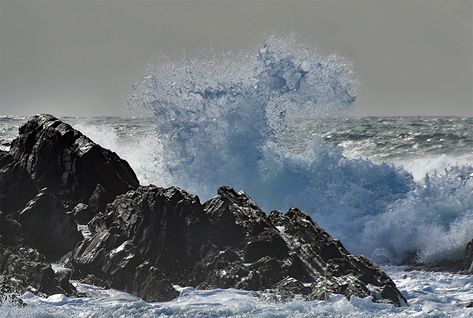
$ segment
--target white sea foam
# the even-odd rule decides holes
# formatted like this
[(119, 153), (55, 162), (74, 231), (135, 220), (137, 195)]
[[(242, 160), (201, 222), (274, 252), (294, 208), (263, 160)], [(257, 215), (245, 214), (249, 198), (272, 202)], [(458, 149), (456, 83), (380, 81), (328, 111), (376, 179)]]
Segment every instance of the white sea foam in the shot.
[(192, 288), (180, 288), (180, 298), (174, 301), (162, 303), (146, 303), (128, 294), (114, 290), (105, 290), (94, 286), (75, 283), (79, 290), (87, 294), (86, 298), (68, 298), (62, 295), (54, 295), (47, 298), (41, 298), (28, 293), (21, 298), (29, 305), (24, 308), (16, 308), (6, 305), (0, 306), (0, 317), (266, 317), (410, 317), (473, 317), (473, 309), (464, 306), (473, 300), (473, 276), (469, 275), (415, 271), (405, 272), (399, 267), (388, 267), (386, 269), (410, 304), (410, 306), (399, 308), (386, 304), (371, 303), (370, 298), (361, 299), (354, 296), (349, 300), (340, 295), (333, 295), (329, 301), (310, 301), (296, 300), (285, 303), (275, 303), (254, 296), (254, 292), (235, 290), (196, 290)]

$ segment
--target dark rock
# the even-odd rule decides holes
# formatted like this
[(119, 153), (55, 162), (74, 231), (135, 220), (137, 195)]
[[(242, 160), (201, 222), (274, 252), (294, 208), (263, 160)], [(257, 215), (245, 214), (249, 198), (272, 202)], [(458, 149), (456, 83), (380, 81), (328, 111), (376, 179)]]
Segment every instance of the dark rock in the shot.
[(38, 191), (36, 186), (33, 180), (27, 172), (18, 162), (14, 161), (12, 157), (9, 153), (0, 150), (0, 210), (6, 213), (10, 214), (24, 207), (26, 203), (34, 197)]
[(46, 258), (36, 250), (25, 246), (20, 224), (14, 220), (0, 212), (0, 227), (1, 231), (0, 240), (0, 298), (4, 298), (8, 295), (20, 295), (27, 291), (43, 296), (59, 293), (65, 294), (69, 296), (77, 295), (75, 289), (69, 282), (68, 278), (54, 273)]
[[(333, 239), (330, 235), (314, 223), (310, 217), (297, 209), (292, 208), (285, 214), (273, 211), (269, 216), (269, 220), (281, 231), (281, 235), (285, 239), (289, 246), (307, 267), (314, 277), (315, 281), (313, 294), (319, 294), (324, 290), (345, 295), (349, 298), (352, 294), (363, 298), (369, 294), (368, 285), (383, 289), (382, 298), (398, 305), (404, 305), (408, 303), (397, 289), (393, 281), (377, 266), (366, 258), (350, 255), (338, 240)], [(322, 273), (324, 280), (320, 279)]]
[(75, 279), (84, 279), (90, 275), (110, 283), (111, 287), (126, 290), (147, 300), (170, 300), (178, 294), (171, 289), (172, 283), (184, 286), (195, 286), (200, 289), (223, 288), (236, 288), (258, 291), (269, 289), (274, 290), (284, 299), (300, 295), (308, 299), (327, 297), (331, 292), (362, 297), (373, 295), (376, 301), (388, 301), (396, 305), (406, 305), (405, 300), (387, 275), (367, 259), (350, 255), (341, 244), (316, 225), (308, 216), (293, 208), (287, 213), (273, 212), (268, 216), (244, 193), (238, 193), (227, 187), (221, 187), (216, 197), (201, 205), (197, 197), (173, 187), (166, 189), (149, 186), (138, 188), (116, 198), (114, 202), (109, 204), (103, 214), (97, 214), (89, 224), (93, 236), (83, 242), (74, 252), (71, 261)]
[(79, 224), (87, 224), (93, 218), (94, 214), (87, 204), (82, 203), (78, 203), (74, 208), (71, 213), (74, 217), (75, 221)]
[(262, 258), (268, 256), (278, 258), (284, 258), (289, 256), (289, 250), (285, 242), (280, 235), (272, 231), (266, 231), (262, 233), (262, 234), (250, 239), (249, 240), (244, 250), (244, 262), (253, 262), (257, 261)]
[(0, 244), (7, 246), (18, 246), (24, 243), (24, 239), (21, 230), (21, 225), (10, 215), (6, 215), (0, 210)]
[(286, 278), (280, 281), (276, 286), (277, 289), (283, 298), (285, 298), (289, 299), (294, 297), (294, 295), (309, 295), (311, 291), (311, 288), (309, 287), (304, 286), (300, 281), (294, 278), (290, 277), (286, 277)]
[(465, 251), (463, 257), (443, 259), (437, 260), (433, 262), (424, 263), (419, 261), (417, 256), (417, 252), (413, 251), (409, 253), (406, 253), (405, 257), (402, 263), (404, 265), (408, 265), (407, 270), (416, 270), (434, 271), (459, 273), (473, 273), (473, 240), (472, 240), (465, 245)]
[(76, 295), (67, 275), (54, 273), (47, 261), (57, 258), (71, 251), (82, 238), (78, 230), (72, 214), (65, 213), (76, 207), (75, 213), (80, 223), (86, 223), (118, 195), (138, 186), (138, 180), (127, 162), (121, 159), (114, 153), (99, 146), (67, 124), (50, 115), (37, 115), (30, 118), (19, 130), (19, 136), (11, 143), (9, 152), (0, 151), (0, 287), (1, 293), (22, 293), (29, 289), (41, 295), (49, 295), (53, 293), (63, 293), (67, 295)]
[(418, 251), (412, 250), (410, 250), (406, 252), (405, 251), (404, 256), (401, 262), (402, 265), (411, 266), (415, 266), (420, 265), (419, 260), (419, 255)]
[(72, 250), (78, 242), (82, 240), (82, 236), (78, 230), (71, 214), (67, 214), (59, 200), (52, 194), (45, 192), (41, 192), (34, 198), (27, 205), (19, 214), (19, 220), (26, 235), (28, 244), (35, 247), (50, 260), (55, 260)]
[[(71, 296), (77, 295), (75, 289), (70, 283), (67, 277), (62, 277), (53, 272), (51, 265), (47, 262), (46, 258), (35, 249), (27, 247), (21, 224), (15, 220), (12, 211), (18, 208), (21, 205), (17, 205), (13, 210), (7, 207), (8, 215), (0, 211), (0, 300), (6, 300), (16, 305), (24, 305), (22, 301), (17, 296), (29, 291), (42, 296), (46, 296), (56, 293), (61, 293)], [(2, 205), (2, 209), (6, 206)]]
[(12, 293), (20, 295), (27, 291), (32, 292), (41, 296), (45, 296), (59, 293), (71, 296), (76, 295), (75, 288), (69, 283), (68, 279), (54, 273), (50, 265), (43, 256), (34, 249), (25, 247), (14, 248), (10, 248), (0, 244), (0, 288), (5, 293)]
[[(407, 303), (389, 277), (368, 259), (350, 255), (340, 243), (314, 223), (312, 219), (297, 209), (291, 209), (285, 214), (280, 212), (264, 213), (251, 198), (228, 187), (219, 187), (217, 196), (201, 205), (198, 197), (175, 187), (165, 189), (152, 186), (140, 187), (134, 173), (128, 164), (114, 153), (99, 146), (67, 124), (50, 115), (35, 115), (19, 129), (20, 136), (14, 140), (8, 153), (0, 151), (0, 262), (0, 291), (18, 293), (30, 290), (41, 295), (49, 295), (54, 293), (77, 294), (69, 281), (69, 275), (84, 282), (125, 290), (147, 301), (167, 301), (179, 296), (172, 284), (208, 289), (213, 288), (237, 288), (256, 291), (270, 290), (285, 300), (297, 296), (307, 299), (327, 299), (331, 293), (362, 297), (373, 296), (374, 301), (387, 301), (399, 306)], [(72, 250), (72, 255), (67, 263), (71, 270), (55, 274), (47, 261), (61, 256)], [(77, 230), (76, 222), (91, 232), (83, 241)]]
[(473, 240), (472, 240), (466, 245), (464, 259), (463, 264), (464, 262), (464, 268), (467, 272), (472, 273), (473, 271)]
[(158, 302), (165, 301), (176, 298), (180, 295), (173, 287), (170, 280), (165, 277), (163, 273), (156, 268), (152, 266), (146, 273), (146, 279), (140, 287), (141, 290), (140, 293), (145, 301), (152, 302)]
[[(172, 280), (174, 284), (187, 285), (189, 272), (193, 270), (193, 265), (202, 256), (200, 252), (201, 243), (208, 225), (203, 209), (197, 197), (186, 193), (178, 188), (164, 189), (151, 186), (139, 188), (117, 197), (115, 201), (107, 206), (105, 213), (96, 216), (90, 223), (92, 237), (84, 241), (75, 251), (71, 261), (75, 276), (82, 277), (92, 274), (97, 278), (110, 282), (110, 286), (119, 289), (125, 289), (145, 299), (166, 299), (166, 295), (157, 296), (149, 293), (157, 289), (170, 291), (169, 287)], [(165, 271), (165, 275), (157, 275), (157, 269)], [(169, 292), (168, 299), (174, 298), (177, 294)]]
[(115, 153), (101, 147), (69, 125), (50, 115), (36, 115), (28, 119), (27, 123), (20, 127), (19, 131), (20, 135), (12, 141), (9, 153), (15, 162), (31, 176), (38, 188), (46, 187), (57, 196), (67, 209), (71, 209), (79, 202), (86, 203), (95, 213), (103, 208), (118, 195), (138, 186), (139, 182), (127, 162), (119, 158)]
[(261, 285), (267, 288), (274, 286), (279, 282), (290, 275), (284, 268), (284, 262), (275, 258), (269, 257), (271, 256), (267, 256), (260, 259), (256, 262), (251, 264), (251, 268), (262, 274), (261, 277)]

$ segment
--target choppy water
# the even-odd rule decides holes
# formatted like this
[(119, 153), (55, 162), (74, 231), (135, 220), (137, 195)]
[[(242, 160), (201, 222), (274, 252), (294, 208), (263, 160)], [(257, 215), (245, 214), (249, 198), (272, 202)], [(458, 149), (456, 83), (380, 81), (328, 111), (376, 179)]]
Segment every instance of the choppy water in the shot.
[(406, 272), (399, 267), (386, 267), (387, 272), (395, 281), (411, 306), (399, 308), (390, 305), (372, 303), (369, 298), (363, 299), (353, 297), (349, 300), (339, 295), (333, 295), (329, 301), (310, 301), (296, 300), (285, 303), (277, 303), (254, 296), (252, 292), (236, 290), (218, 290), (200, 291), (189, 288), (180, 288), (181, 294), (178, 300), (162, 303), (146, 303), (128, 294), (114, 290), (104, 290), (94, 286), (75, 283), (79, 291), (86, 293), (88, 298), (70, 299), (62, 295), (56, 295), (45, 298), (36, 297), (29, 293), (23, 295), (23, 300), (30, 306), (20, 309), (5, 305), (0, 308), (0, 317), (176, 317), (262, 317), (266, 318), (295, 317), (435, 317), (473, 317), (473, 309), (464, 306), (472, 300), (473, 276), (416, 271)]
[[(268, 211), (272, 209), (284, 210), (291, 206), (300, 207), (355, 254), (364, 254), (382, 264), (397, 264), (407, 251), (418, 250), (422, 261), (460, 258), (467, 243), (473, 236), (473, 118), (441, 117), (349, 117), (347, 112), (356, 102), (356, 86), (349, 62), (335, 56), (321, 56), (316, 53), (269, 41), (261, 50), (243, 57), (230, 56), (220, 59), (171, 58), (136, 84), (130, 96), (130, 106), (150, 110), (151, 116), (140, 118), (99, 117), (95, 118), (62, 118), (103, 146), (112, 149), (131, 164), (142, 184), (152, 183), (161, 186), (177, 185), (200, 196), (202, 202), (214, 195), (218, 185), (229, 185), (244, 190)], [(297, 301), (285, 304), (268, 303), (254, 298), (245, 291), (194, 291), (186, 288), (179, 300), (164, 304), (147, 304), (141, 301), (126, 302), (120, 297), (131, 297), (112, 291), (101, 291), (93, 287), (81, 285), (91, 295), (88, 299), (72, 300), (57, 296), (47, 300), (25, 295), (25, 301), (35, 306), (22, 311), (26, 316), (47, 312), (57, 315), (109, 316), (113, 317), (142, 316), (210, 317), (223, 316), (297, 317), (322, 316), (430, 316), (473, 316), (471, 309), (463, 309), (464, 302), (473, 300), (472, 276), (417, 272), (404, 273), (399, 267), (389, 267), (390, 274), (413, 306), (401, 309), (354, 298), (350, 302), (336, 296), (330, 303)], [(0, 117), (0, 147), (6, 149), (25, 117)]]

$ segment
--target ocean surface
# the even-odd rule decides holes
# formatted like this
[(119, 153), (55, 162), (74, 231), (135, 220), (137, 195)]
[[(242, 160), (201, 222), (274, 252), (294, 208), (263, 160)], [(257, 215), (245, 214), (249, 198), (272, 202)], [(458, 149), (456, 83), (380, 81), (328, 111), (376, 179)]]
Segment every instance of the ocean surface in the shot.
[[(293, 206), (299, 207), (331, 234), (340, 240), (350, 252), (367, 256), (383, 266), (409, 302), (410, 307), (398, 308), (353, 297), (350, 301), (335, 294), (329, 302), (296, 300), (286, 303), (273, 303), (246, 291), (232, 290), (197, 291), (189, 287), (178, 287), (182, 293), (178, 300), (165, 303), (148, 304), (122, 292), (76, 283), (78, 289), (89, 296), (77, 300), (57, 294), (46, 299), (27, 294), (21, 298), (30, 306), (20, 309), (4, 304), (0, 309), (0, 317), (299, 317), (473, 317), (473, 309), (463, 307), (473, 300), (473, 276), (423, 271), (406, 271), (399, 264), (407, 252), (417, 251), (419, 260), (425, 262), (461, 258), (466, 244), (473, 236), (473, 117), (352, 117), (349, 112), (356, 104), (358, 86), (349, 62), (336, 56), (323, 56), (306, 49), (296, 49), (273, 40), (252, 54), (215, 59), (181, 57), (164, 60), (133, 87), (129, 100), (130, 108), (140, 114), (147, 110), (147, 116), (125, 117), (61, 118), (99, 144), (114, 151), (129, 162), (142, 184), (165, 186), (176, 185), (199, 196), (202, 202), (215, 195), (218, 186), (227, 185), (246, 192), (267, 212), (275, 209), (284, 211)], [(6, 150), (26, 117), (0, 116), (0, 148)]]

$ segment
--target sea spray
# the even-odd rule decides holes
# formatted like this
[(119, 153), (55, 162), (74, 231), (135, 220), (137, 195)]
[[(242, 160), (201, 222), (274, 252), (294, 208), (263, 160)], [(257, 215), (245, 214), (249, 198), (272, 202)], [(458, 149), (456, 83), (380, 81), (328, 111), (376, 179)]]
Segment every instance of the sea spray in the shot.
[(304, 50), (292, 51), (276, 40), (272, 40), (255, 54), (246, 58), (228, 56), (220, 59), (172, 59), (147, 76), (135, 89), (130, 100), (132, 104), (152, 109), (155, 115), (157, 130), (166, 150), (163, 155), (167, 166), (165, 170), (171, 175), (171, 182), (197, 193), (203, 197), (210, 197), (219, 185), (228, 184), (251, 193), (260, 188), (268, 158), (278, 154), (305, 148), (302, 143), (311, 142), (304, 132), (304, 126), (312, 119), (319, 118), (325, 112), (351, 107), (356, 99), (355, 86), (351, 78), (351, 69), (346, 61), (335, 56), (323, 57)]
[[(410, 173), (386, 163), (374, 163), (366, 159), (345, 157), (341, 148), (324, 141), (310, 129), (316, 122), (352, 107), (356, 100), (356, 85), (350, 65), (346, 60), (335, 56), (322, 56), (313, 51), (283, 44), (275, 39), (270, 39), (253, 55), (218, 58), (173, 58), (163, 63), (137, 84), (130, 98), (130, 104), (152, 110), (155, 118), (154, 124), (159, 145), (155, 152), (159, 183), (163, 185), (177, 185), (197, 194), (204, 200), (213, 195), (216, 188), (223, 184), (244, 190), (262, 204), (265, 210), (277, 209), (283, 210), (296, 205), (313, 216), (318, 223), (342, 241), (351, 252), (364, 254), (383, 262), (399, 262), (407, 251), (420, 250), (420, 256), (424, 260), (458, 256), (458, 252), (469, 239), (465, 229), (456, 234), (456, 229), (464, 229), (471, 211), (471, 182), (468, 168), (451, 167), (449, 176), (432, 176), (416, 182)], [(431, 247), (432, 235), (440, 235), (436, 241), (441, 246)], [(447, 180), (462, 178), (462, 183), (452, 183)]]

